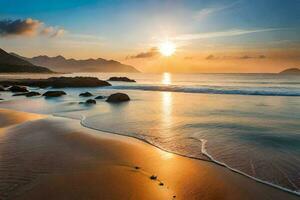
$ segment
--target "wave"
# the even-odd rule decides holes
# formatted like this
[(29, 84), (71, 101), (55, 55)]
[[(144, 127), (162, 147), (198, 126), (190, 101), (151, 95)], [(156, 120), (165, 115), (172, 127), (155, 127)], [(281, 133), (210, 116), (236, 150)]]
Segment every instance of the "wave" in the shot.
[(178, 86), (173, 86), (146, 85), (119, 85), (115, 86), (106, 87), (107, 89), (130, 90), (134, 90), (157, 91), (179, 92), (188, 93), (193, 93), (216, 94), (239, 95), (245, 95), (268, 96), (300, 96), (300, 89), (296, 88), (297, 89), (283, 88), (247, 88), (237, 89), (230, 87), (219, 87), (215, 86), (207, 87), (198, 86), (200, 87)]

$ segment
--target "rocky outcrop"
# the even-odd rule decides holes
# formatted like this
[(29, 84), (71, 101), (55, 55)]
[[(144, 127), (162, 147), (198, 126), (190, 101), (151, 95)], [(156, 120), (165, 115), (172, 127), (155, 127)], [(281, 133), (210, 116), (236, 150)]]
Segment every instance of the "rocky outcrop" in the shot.
[(43, 96), (48, 97), (59, 97), (67, 94), (63, 91), (47, 91), (47, 92), (43, 94)]
[(127, 77), (111, 77), (107, 80), (110, 81), (114, 81), (129, 82), (137, 82), (135, 80), (131, 79), (130, 79)]
[(123, 93), (117, 93), (110, 95), (107, 99), (106, 101), (112, 103), (116, 103), (129, 101), (130, 99), (128, 95)]
[(32, 92), (18, 93), (17, 93), (12, 96), (26, 96), (27, 97), (40, 96), (41, 94), (37, 92), (31, 91)]
[(9, 87), (8, 90), (15, 93), (16, 92), (28, 92), (27, 88), (23, 86), (14, 85), (14, 86)]
[(97, 87), (110, 86), (111, 84), (105, 81), (99, 80), (98, 78), (90, 77), (50, 77), (52, 78), (44, 79), (21, 79), (9, 81), (1, 81), (0, 84), (17, 85), (23, 85), (33, 87), (38, 87), (42, 88), (51, 87), (56, 88), (77, 87)]

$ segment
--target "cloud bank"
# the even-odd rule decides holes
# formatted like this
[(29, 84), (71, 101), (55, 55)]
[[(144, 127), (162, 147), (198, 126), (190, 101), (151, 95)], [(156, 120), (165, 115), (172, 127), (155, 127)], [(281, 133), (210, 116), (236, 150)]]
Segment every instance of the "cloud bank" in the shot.
[(25, 19), (21, 19), (13, 20), (6, 19), (4, 20), (0, 20), (0, 37), (21, 36), (34, 36), (41, 35), (51, 37), (51, 38), (56, 37), (62, 36), (65, 32), (65, 30), (61, 28), (49, 26), (45, 26), (45, 24), (41, 21), (29, 18)]

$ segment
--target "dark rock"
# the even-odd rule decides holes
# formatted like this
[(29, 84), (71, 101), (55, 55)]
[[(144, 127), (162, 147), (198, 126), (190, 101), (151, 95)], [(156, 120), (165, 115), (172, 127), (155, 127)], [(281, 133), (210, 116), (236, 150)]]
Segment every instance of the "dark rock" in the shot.
[(40, 93), (36, 92), (27, 92), (23, 93), (17, 93), (12, 96), (24, 96), (29, 97), (42, 95)]
[(0, 84), (19, 85), (23, 85), (27, 86), (44, 88), (49, 87), (57, 88), (74, 87), (94, 87), (111, 86), (111, 84), (105, 81), (99, 80), (98, 78), (90, 77), (50, 77), (52, 78), (44, 79), (23, 79), (8, 81), (1, 81)]
[(133, 167), (137, 170), (141, 168), (137, 166)]
[(9, 88), (8, 90), (12, 92), (28, 92), (27, 88), (23, 86), (19, 86), (15, 85), (10, 87)]
[(0, 98), (0, 100), (5, 100), (1, 98)]
[(159, 186), (163, 186), (165, 184), (161, 182), (160, 181)]
[(0, 87), (0, 91), (5, 91), (5, 88), (1, 86)]
[(9, 86), (11, 85), (3, 84), (1, 85), (0, 86), (0, 87), (5, 88), (11, 87)]
[(105, 97), (100, 95), (100, 96), (95, 97), (95, 99), (104, 99)]
[(157, 176), (153, 175), (149, 177), (151, 178), (149, 179), (153, 180), (157, 180)]
[(130, 82), (137, 82), (135, 80), (131, 79), (130, 79), (127, 77), (111, 77), (107, 80), (110, 81), (115, 81)]
[(108, 102), (115, 103), (129, 101), (130, 99), (128, 95), (123, 93), (117, 93), (110, 95), (107, 99), (106, 101)]
[(96, 104), (96, 101), (93, 99), (89, 99), (84, 103), (89, 104)]
[(89, 97), (94, 95), (89, 92), (86, 92), (84, 93), (79, 94), (79, 96), (85, 97)]
[(59, 97), (67, 94), (63, 91), (47, 91), (47, 92), (43, 94), (43, 96), (48, 97)]

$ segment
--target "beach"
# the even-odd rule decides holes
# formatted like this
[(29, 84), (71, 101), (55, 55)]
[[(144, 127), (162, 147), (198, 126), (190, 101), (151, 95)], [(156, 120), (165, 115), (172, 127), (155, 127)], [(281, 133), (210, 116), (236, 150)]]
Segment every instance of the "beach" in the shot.
[[(211, 199), (298, 199), (299, 197), (260, 183), (240, 175), (214, 163), (187, 158), (163, 151), (139, 140), (133, 138), (101, 132), (82, 127), (80, 121), (58, 117), (1, 109), (0, 114), (1, 121), (0, 148), (0, 186), (0, 199), (7, 199)], [(155, 179), (149, 179), (153, 175), (158, 177)]]

